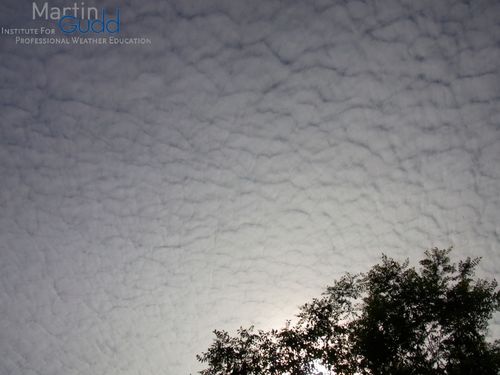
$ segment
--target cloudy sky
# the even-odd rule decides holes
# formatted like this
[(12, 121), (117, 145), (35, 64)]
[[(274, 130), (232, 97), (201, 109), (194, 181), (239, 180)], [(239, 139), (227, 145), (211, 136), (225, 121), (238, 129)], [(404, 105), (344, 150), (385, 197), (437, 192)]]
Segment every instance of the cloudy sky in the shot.
[[(455, 246), (455, 259), (466, 256), (482, 256), (481, 275), (494, 278), (500, 271), (500, 3), (494, 0), (452, 1), (227, 0), (223, 1), (87, 1), (85, 6), (105, 7), (109, 15), (119, 6), (121, 22), (120, 38), (145, 38), (152, 43), (132, 45), (41, 45), (16, 43), (15, 36), (0, 34), (0, 373), (16, 375), (131, 374), (188, 374), (200, 369), (194, 356), (210, 344), (213, 328), (233, 329), (252, 324), (260, 328), (280, 327), (298, 308), (341, 274), (366, 270), (384, 254), (416, 262), (426, 248)], [(3, 28), (56, 27), (56, 21), (32, 20), (32, 3), (7, 0), (0, 4), (0, 24)], [(73, 5), (69, 2), (49, 2), (49, 6)], [(498, 325), (490, 334), (500, 339)]]

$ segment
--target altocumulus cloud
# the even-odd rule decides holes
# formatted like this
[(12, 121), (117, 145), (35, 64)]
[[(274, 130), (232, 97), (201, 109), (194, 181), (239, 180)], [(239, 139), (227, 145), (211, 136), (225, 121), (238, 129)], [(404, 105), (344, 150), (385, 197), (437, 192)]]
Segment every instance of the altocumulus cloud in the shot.
[[(123, 37), (150, 37), (151, 45), (35, 45), (23, 46), (2, 35), (0, 41), (0, 374), (186, 374), (197, 370), (194, 355), (208, 346), (212, 329), (254, 324), (263, 328), (281, 325), (300, 305), (345, 271), (364, 271), (383, 252), (395, 257), (417, 259), (427, 247), (456, 245), (456, 256), (483, 256), (482, 275), (493, 277), (499, 272), (500, 172), (500, 3), (496, 1), (184, 1), (155, 1), (140, 2), (101, 1), (98, 5), (111, 9), (120, 5)], [(37, 26), (30, 18), (30, 4), (8, 0), (0, 4), (0, 22), (3, 27)], [(500, 337), (496, 324), (491, 337)]]

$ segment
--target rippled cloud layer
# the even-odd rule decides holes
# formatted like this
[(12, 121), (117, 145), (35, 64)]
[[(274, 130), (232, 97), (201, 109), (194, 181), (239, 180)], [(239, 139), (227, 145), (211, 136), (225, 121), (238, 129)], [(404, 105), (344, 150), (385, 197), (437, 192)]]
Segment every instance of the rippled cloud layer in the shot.
[[(158, 1), (121, 5), (124, 36), (150, 37), (151, 45), (83, 46), (24, 46), (0, 36), (0, 374), (186, 374), (199, 368), (193, 356), (208, 346), (213, 328), (236, 329), (239, 325), (280, 326), (297, 311), (297, 307), (342, 273), (364, 271), (383, 253), (416, 261), (426, 248), (456, 246), (455, 256), (483, 256), (482, 274), (493, 278), (500, 270), (499, 242), (500, 202), (500, 4), (496, 1)], [(0, 24), (11, 27), (22, 26), (30, 5), (9, 0), (0, 5)], [(490, 334), (500, 337), (497, 325)]]

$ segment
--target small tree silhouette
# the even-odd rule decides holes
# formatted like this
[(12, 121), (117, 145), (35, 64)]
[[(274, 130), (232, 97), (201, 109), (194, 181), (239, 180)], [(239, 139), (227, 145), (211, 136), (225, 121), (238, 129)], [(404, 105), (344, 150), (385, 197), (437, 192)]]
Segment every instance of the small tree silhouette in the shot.
[(442, 250), (435, 248), (426, 252), (418, 270), (409, 266), (409, 262), (400, 263), (384, 255), (380, 264), (375, 265), (365, 274), (353, 275), (347, 274), (329, 286), (321, 296), (302, 306), (298, 315), (298, 322), (292, 326), (289, 321), (283, 329), (268, 331), (255, 331), (254, 327), (240, 328), (235, 336), (216, 330), (214, 341), (207, 351), (196, 357), (208, 366), (200, 375), (309, 375), (319, 373), (315, 364), (322, 364), (322, 374), (360, 374), (385, 375), (389, 374), (496, 375), (500, 374), (500, 342), (488, 343), (485, 337), (492, 313), (500, 310), (500, 293), (495, 280), (474, 279), (474, 270), (480, 260), (468, 258), (456, 264), (451, 262), (449, 256), (451, 248)]

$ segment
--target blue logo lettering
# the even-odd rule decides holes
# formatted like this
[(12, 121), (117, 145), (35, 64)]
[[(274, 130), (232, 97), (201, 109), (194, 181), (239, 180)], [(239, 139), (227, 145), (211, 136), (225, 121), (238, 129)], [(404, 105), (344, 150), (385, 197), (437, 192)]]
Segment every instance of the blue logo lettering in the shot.
[(74, 16), (68, 15), (61, 17), (58, 23), (58, 26), (61, 31), (66, 34), (70, 34), (75, 32), (79, 32), (85, 34), (90, 32), (95, 33), (107, 33), (114, 34), (120, 32), (120, 11), (117, 7), (115, 18), (108, 19), (104, 9), (102, 9), (102, 15), (101, 19), (96, 19), (92, 20), (88, 19), (80, 19)]

